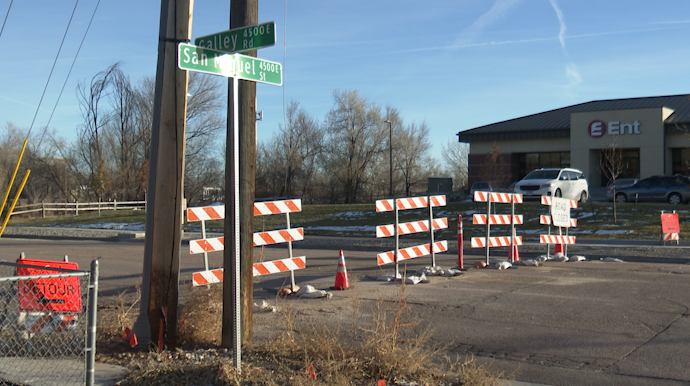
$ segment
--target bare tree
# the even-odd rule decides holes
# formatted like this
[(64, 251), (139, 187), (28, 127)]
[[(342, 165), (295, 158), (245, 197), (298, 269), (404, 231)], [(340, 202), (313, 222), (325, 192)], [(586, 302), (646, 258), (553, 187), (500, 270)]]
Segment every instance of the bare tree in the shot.
[(119, 72), (119, 61), (93, 77), (89, 85), (80, 82), (77, 88), (77, 93), (84, 122), (78, 129), (78, 135), (80, 142), (78, 147), (80, 159), (79, 170), (83, 180), (92, 190), (99, 199), (110, 190), (111, 180), (110, 171), (106, 169), (106, 164), (104, 154), (103, 132), (112, 118), (112, 111), (106, 104), (110, 85)]
[(452, 177), (455, 185), (461, 189), (468, 189), (468, 165), (469, 145), (452, 139), (442, 146), (442, 156), (445, 163), (444, 172)]
[(42, 201), (57, 202), (75, 201), (79, 198), (77, 194), (79, 186), (78, 181), (73, 171), (73, 161), (70, 157), (69, 147), (65, 140), (56, 136), (55, 131), (45, 130), (39, 137), (30, 138), (28, 149), (27, 168), (32, 170), (31, 177), (28, 182), (24, 192), (31, 203)]
[(494, 181), (500, 186), (506, 185), (509, 178), (509, 166), (505, 161), (499, 145), (495, 142), (494, 142), (490, 151), (487, 155), (485, 160), (480, 169), (480, 178), (485, 181)]
[(622, 153), (622, 149), (618, 148), (616, 143), (618, 138), (617, 135), (613, 137), (610, 147), (601, 150), (599, 169), (602, 174), (612, 183), (613, 189), (613, 201), (614, 223), (617, 223), (616, 191), (616, 186), (615, 182), (618, 176), (622, 174), (624, 170), (624, 166)]
[(23, 132), (20, 128), (9, 122), (0, 131), (0, 192), (5, 193), (5, 188), (7, 188), (18, 159), (25, 137)]
[[(357, 90), (347, 91), (336, 90), (333, 94), (335, 101), (335, 106), (328, 112), (325, 124), (325, 129), (327, 133), (324, 156), (324, 165), (331, 178), (332, 195), (343, 195), (345, 203), (353, 203), (360, 199), (363, 191), (371, 175), (369, 171), (377, 157), (381, 155), (387, 132), (383, 126), (380, 109), (359, 94)], [(332, 199), (338, 201), (338, 197), (333, 196)]]
[(425, 121), (418, 126), (414, 122), (400, 129), (398, 133), (397, 140), (400, 145), (394, 157), (394, 163), (402, 176), (405, 188), (405, 196), (410, 197), (413, 186), (426, 185), (426, 180), (429, 176), (428, 166), (432, 164), (429, 152), (431, 145), (428, 138), (429, 129)]
[(279, 193), (280, 196), (292, 197), (295, 192), (299, 190), (303, 197), (308, 190), (309, 183), (315, 171), (317, 157), (322, 150), (324, 134), (316, 120), (307, 114), (305, 110), (299, 106), (298, 102), (292, 101), (287, 105), (286, 118), (286, 127), (280, 126), (279, 132), (274, 134), (271, 154), (275, 159), (275, 169), (282, 181), (282, 187)]

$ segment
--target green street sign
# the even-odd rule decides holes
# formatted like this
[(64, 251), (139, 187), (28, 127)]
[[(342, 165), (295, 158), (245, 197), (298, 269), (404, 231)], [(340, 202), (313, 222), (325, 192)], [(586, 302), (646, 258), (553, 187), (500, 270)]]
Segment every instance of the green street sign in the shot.
[(180, 69), (205, 73), (276, 85), (282, 85), (282, 65), (279, 63), (240, 54), (231, 54), (211, 49), (200, 47), (185, 43), (180, 43), (178, 47), (178, 66)]
[(275, 23), (271, 21), (266, 23), (250, 26), (242, 27), (218, 33), (197, 38), (194, 40), (194, 44), (201, 47), (231, 53), (248, 51), (275, 45)]

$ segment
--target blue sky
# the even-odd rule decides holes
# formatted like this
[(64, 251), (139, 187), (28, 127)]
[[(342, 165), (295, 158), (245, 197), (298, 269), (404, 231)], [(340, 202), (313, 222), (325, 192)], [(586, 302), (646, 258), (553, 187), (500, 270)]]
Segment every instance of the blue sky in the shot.
[[(258, 85), (258, 110), (264, 110), (264, 120), (258, 123), (258, 140), (268, 140), (283, 121), (283, 106), (294, 99), (313, 116), (322, 121), (333, 106), (332, 91), (357, 89), (365, 97), (383, 107), (388, 104), (399, 109), (406, 123), (425, 121), (429, 127), (435, 156), (440, 154), (442, 144), (455, 140), (457, 131), (593, 100), (690, 93), (690, 0), (433, 0), (426, 2), (402, 0), (347, 0), (339, 1), (307, 0), (260, 0), (259, 22), (276, 21), (277, 45), (260, 50), (258, 56), (284, 64), (284, 86)], [(76, 93), (77, 82), (88, 82), (98, 72), (119, 61), (133, 83), (155, 74), (160, 6), (160, 1), (102, 0), (50, 125), (63, 137), (74, 141), (81, 118)], [(29, 130), (75, 1), (23, 0), (14, 2), (0, 39), (0, 120)], [(97, 0), (81, 0), (32, 130), (40, 131), (47, 123)], [(195, 1), (192, 38), (228, 30), (229, 1)], [(10, 1), (1, 0), (0, 15), (6, 14)]]

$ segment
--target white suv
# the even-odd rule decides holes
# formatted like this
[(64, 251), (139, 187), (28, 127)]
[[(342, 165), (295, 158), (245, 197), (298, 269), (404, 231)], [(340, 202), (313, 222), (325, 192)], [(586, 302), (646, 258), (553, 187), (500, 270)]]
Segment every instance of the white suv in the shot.
[(531, 172), (515, 185), (515, 193), (519, 193), (528, 198), (542, 196), (561, 197), (582, 202), (586, 202), (589, 197), (587, 181), (580, 170), (569, 168), (541, 168)]

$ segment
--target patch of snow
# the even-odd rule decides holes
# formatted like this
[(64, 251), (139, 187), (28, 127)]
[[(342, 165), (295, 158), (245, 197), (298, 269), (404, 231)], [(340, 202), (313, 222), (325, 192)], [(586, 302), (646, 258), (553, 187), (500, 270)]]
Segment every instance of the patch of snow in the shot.
[(372, 235), (375, 231), (375, 226), (313, 226), (308, 228), (310, 230), (315, 230), (338, 231), (361, 231), (372, 232)]
[[(103, 222), (98, 223), (90, 224), (83, 224), (76, 227), (86, 229), (101, 229), (120, 230), (141, 231), (145, 231), (145, 225), (142, 223), (121, 223)], [(75, 226), (73, 223), (68, 225), (58, 226), (63, 227), (74, 228)]]
[(634, 233), (634, 231), (630, 230), (611, 230), (599, 229), (601, 230), (597, 230), (594, 234), (600, 235), (603, 234), (619, 234)]

